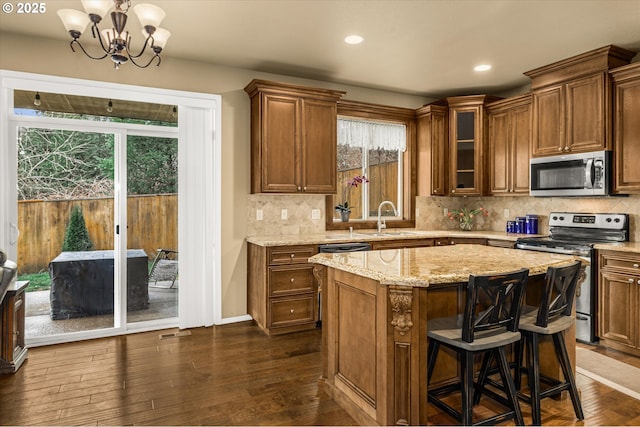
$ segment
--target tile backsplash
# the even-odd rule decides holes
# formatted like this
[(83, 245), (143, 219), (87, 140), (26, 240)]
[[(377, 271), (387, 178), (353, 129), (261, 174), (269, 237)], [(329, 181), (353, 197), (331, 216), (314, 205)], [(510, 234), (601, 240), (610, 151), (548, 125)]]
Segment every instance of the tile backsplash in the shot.
[[(478, 217), (474, 227), (479, 230), (496, 231), (505, 231), (507, 219), (511, 219), (528, 214), (538, 214), (540, 222), (539, 226), (540, 234), (548, 233), (548, 214), (553, 211), (561, 212), (566, 211), (592, 213), (628, 213), (630, 217), (630, 241), (640, 242), (640, 195), (625, 197), (604, 197), (600, 198), (520, 197), (432, 197), (428, 196), (416, 198), (416, 230), (437, 230), (456, 229), (459, 225), (445, 216), (444, 209), (459, 209), (463, 207), (475, 208), (481, 206), (489, 210), (489, 217)], [(247, 233), (250, 236), (324, 233), (325, 229), (325, 195), (283, 195), (253, 194), (248, 196), (247, 205)], [(282, 210), (286, 210), (287, 220), (282, 219)], [(258, 210), (262, 210), (262, 220), (258, 220)], [(316, 219), (312, 218), (314, 211), (320, 216)], [(505, 210), (508, 210), (508, 218), (505, 218)]]
[[(444, 208), (451, 209), (484, 207), (490, 211), (487, 218), (481, 217), (477, 219), (474, 229), (492, 231), (506, 231), (506, 220), (529, 214), (535, 214), (539, 216), (539, 234), (548, 234), (548, 216), (550, 212), (619, 213), (628, 213), (630, 220), (630, 241), (640, 242), (640, 196), (589, 198), (531, 197), (502, 197), (493, 196), (489, 197), (417, 197), (416, 202), (416, 229), (454, 229), (458, 226), (456, 222), (448, 219), (444, 214)], [(508, 219), (503, 215), (508, 209)]]

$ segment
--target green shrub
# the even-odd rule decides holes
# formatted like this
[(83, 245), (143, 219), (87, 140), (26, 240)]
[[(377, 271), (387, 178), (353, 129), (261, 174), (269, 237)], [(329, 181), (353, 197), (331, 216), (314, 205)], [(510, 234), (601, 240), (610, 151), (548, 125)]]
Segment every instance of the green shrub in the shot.
[(71, 215), (66, 231), (61, 251), (85, 251), (93, 249), (93, 244), (89, 236), (81, 208), (76, 205), (73, 209)]

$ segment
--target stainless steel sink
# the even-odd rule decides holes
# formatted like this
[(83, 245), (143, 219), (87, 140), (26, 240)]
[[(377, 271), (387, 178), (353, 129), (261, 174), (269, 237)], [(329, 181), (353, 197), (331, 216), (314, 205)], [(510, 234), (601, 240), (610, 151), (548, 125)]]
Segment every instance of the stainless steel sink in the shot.
[(418, 232), (404, 231), (384, 231), (379, 233), (377, 232), (371, 233), (366, 235), (373, 236), (383, 237), (386, 236), (415, 236), (420, 234)]

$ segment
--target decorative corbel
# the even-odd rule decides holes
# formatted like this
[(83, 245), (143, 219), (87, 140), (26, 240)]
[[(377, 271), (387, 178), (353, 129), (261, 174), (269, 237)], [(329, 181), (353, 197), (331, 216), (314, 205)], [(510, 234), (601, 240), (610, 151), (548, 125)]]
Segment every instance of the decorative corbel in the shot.
[(408, 287), (390, 286), (389, 291), (389, 295), (392, 312), (392, 319), (391, 324), (401, 335), (405, 335), (412, 327), (413, 323), (411, 319), (411, 308), (413, 297), (412, 292), (412, 288)]

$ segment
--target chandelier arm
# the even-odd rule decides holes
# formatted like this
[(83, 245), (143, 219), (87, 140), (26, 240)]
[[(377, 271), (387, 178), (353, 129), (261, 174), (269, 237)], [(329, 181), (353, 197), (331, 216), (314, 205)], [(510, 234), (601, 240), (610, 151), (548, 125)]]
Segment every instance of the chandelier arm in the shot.
[(106, 53), (100, 57), (95, 57), (89, 54), (82, 45), (77, 39), (73, 39), (70, 43), (71, 50), (76, 53), (76, 51), (73, 46), (75, 44), (80, 47), (80, 48), (85, 55), (91, 59), (96, 60), (100, 60), (105, 58), (109, 55)]
[(111, 54), (111, 49), (109, 44), (107, 49), (105, 46), (102, 36), (101, 38), (100, 30), (97, 26), (97, 23), (94, 23), (91, 28), (92, 28), (92, 32), (93, 38), (97, 38), (99, 40), (101, 48), (105, 53), (105, 58), (110, 52)]
[[(153, 37), (149, 35), (145, 40), (144, 44), (140, 52), (136, 55), (134, 55), (129, 49), (130, 44), (131, 46), (131, 35), (129, 35), (128, 38), (126, 45), (126, 51), (129, 56), (131, 59), (135, 58), (139, 58), (143, 55), (146, 50), (147, 46), (152, 47), (154, 42), (154, 41)], [(151, 44), (149, 44), (149, 40), (151, 40)]]
[(153, 55), (150, 59), (146, 64), (147, 65), (140, 65), (134, 61), (134, 57), (130, 57), (130, 60), (136, 67), (141, 68), (146, 68), (150, 66), (153, 61), (153, 60), (157, 58), (157, 66), (159, 66), (161, 62), (161, 58), (158, 54)]

